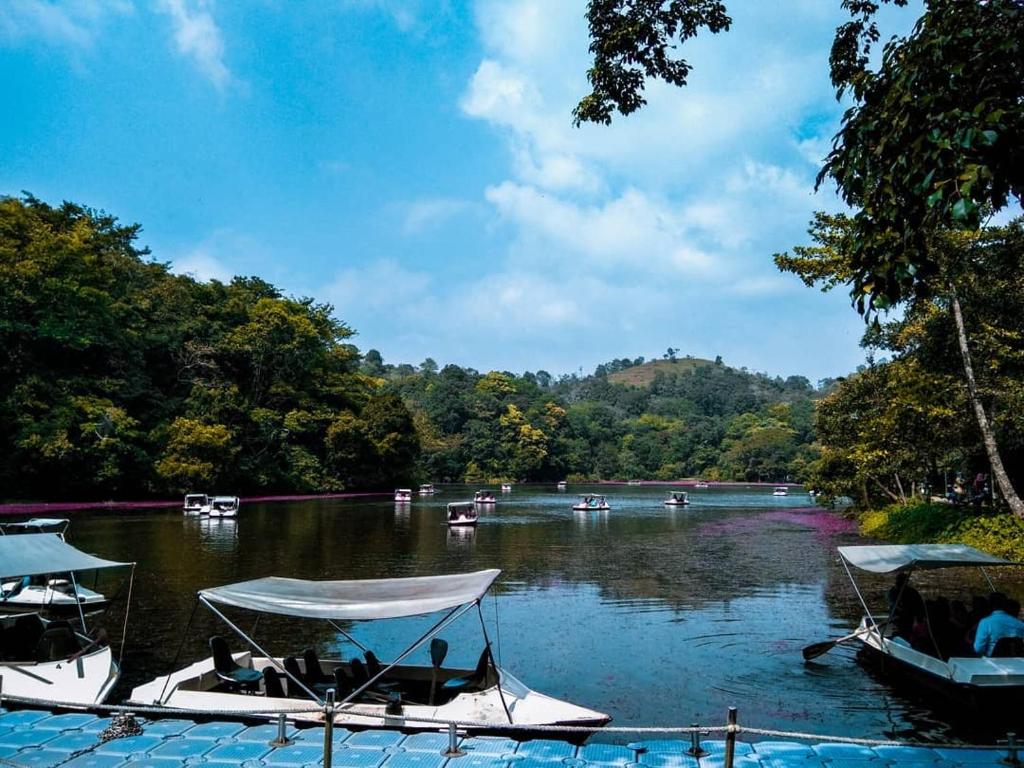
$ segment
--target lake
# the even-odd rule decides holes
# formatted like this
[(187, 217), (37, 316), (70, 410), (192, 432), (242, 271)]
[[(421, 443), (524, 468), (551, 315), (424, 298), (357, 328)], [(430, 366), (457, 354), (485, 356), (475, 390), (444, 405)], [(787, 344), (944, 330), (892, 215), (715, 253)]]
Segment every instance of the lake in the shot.
[[(471, 486), (440, 486), (438, 494), (399, 508), (389, 499), (363, 498), (243, 505), (238, 520), (201, 519), (166, 510), (131, 513), (91, 512), (74, 515), (69, 541), (107, 559), (138, 561), (123, 678), (115, 698), (123, 698), (133, 685), (169, 671), (181, 645), (178, 666), (207, 655), (207, 637), (231, 632), (201, 605), (181, 646), (199, 588), (270, 575), (317, 579), (398, 577), (499, 568), (504, 572), (482, 606), (499, 663), (536, 690), (611, 714), (615, 725), (722, 725), (728, 705), (738, 706), (741, 725), (875, 738), (989, 741), (1001, 734), (991, 726), (953, 718), (932, 700), (878, 679), (857, 663), (853, 645), (840, 647), (810, 664), (801, 659), (802, 646), (850, 632), (862, 613), (835, 551), (838, 545), (862, 542), (853, 523), (816, 507), (800, 489), (781, 499), (764, 486), (691, 489), (689, 508), (663, 507), (666, 489), (647, 486), (570, 486), (566, 493), (549, 486), (517, 486), (482, 516), (477, 530), (449, 531), (444, 523), (444, 504), (473, 497)], [(324, 624), (264, 617), (255, 638), (276, 654), (294, 654), (311, 645), (323, 656), (354, 653)], [(396, 655), (437, 618), (431, 617), (356, 625), (354, 635), (383, 659)], [(473, 665), (483, 646), (479, 623), (474, 612), (443, 633), (451, 648), (446, 665)], [(612, 512), (571, 512), (574, 495), (590, 490), (608, 495)], [(861, 583), (869, 600), (880, 606), (891, 579), (867, 578)], [(956, 588), (987, 593), (979, 577), (964, 576)], [(119, 622), (116, 609), (103, 621), (114, 636)], [(922, 593), (938, 581), (934, 574), (920, 580)], [(255, 617), (237, 611), (243, 627), (251, 628)], [(417, 663), (430, 664), (424, 648), (411, 657)], [(99, 585), (109, 594), (119, 586), (114, 579)], [(1002, 583), (1016, 597), (1021, 585)]]

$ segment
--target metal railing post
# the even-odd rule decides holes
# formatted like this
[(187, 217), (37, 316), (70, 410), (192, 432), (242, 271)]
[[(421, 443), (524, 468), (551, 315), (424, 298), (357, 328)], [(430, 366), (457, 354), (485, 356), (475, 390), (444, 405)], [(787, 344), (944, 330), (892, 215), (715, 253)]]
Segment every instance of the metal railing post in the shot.
[(1021, 762), (1018, 756), (1018, 746), (1016, 743), (1016, 732), (1007, 732), (1007, 756), (1000, 762), (1006, 765), (1015, 766), (1020, 766)]
[(735, 754), (735, 750), (737, 726), (737, 707), (729, 707), (728, 710), (724, 757), (724, 768), (733, 768)]
[(276, 748), (289, 746), (295, 743), (292, 739), (288, 738), (287, 733), (287, 719), (285, 713), (279, 713), (278, 718), (278, 728), (276, 738), (268, 743), (271, 746)]
[(697, 723), (692, 723), (691, 740), (691, 745), (686, 752), (687, 755), (698, 758), (706, 756), (709, 753), (703, 749), (701, 745), (699, 727)]
[(458, 737), (456, 725), (453, 721), (448, 724), (448, 745), (446, 749), (441, 751), (441, 755), (450, 758), (461, 757), (467, 753), (459, 748)]
[(323, 764), (324, 768), (332, 768), (333, 750), (333, 730), (335, 710), (335, 688), (327, 689), (324, 707), (325, 719), (324, 737), (323, 758)]

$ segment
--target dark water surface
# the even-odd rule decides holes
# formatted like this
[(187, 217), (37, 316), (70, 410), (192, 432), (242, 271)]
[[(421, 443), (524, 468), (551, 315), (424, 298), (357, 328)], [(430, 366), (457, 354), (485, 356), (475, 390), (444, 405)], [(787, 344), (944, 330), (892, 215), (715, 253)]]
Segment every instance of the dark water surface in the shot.
[[(550, 488), (518, 486), (482, 517), (477, 531), (449, 531), (444, 524), (444, 504), (471, 497), (473, 488), (444, 486), (436, 496), (398, 508), (390, 501), (365, 499), (243, 505), (237, 521), (188, 518), (176, 511), (78, 514), (73, 519), (70, 540), (83, 549), (111, 559), (138, 561), (123, 679), (118, 694), (171, 668), (200, 588), (269, 575), (336, 579), (413, 576), (496, 568), (504, 571), (483, 609), (500, 664), (536, 690), (612, 714), (616, 725), (721, 724), (730, 705), (739, 707), (741, 722), (750, 726), (883, 738), (988, 741), (998, 734), (989, 727), (955, 718), (932, 700), (874, 677), (856, 662), (853, 646), (839, 648), (814, 663), (803, 663), (800, 651), (805, 644), (848, 633), (862, 614), (835, 551), (836, 546), (860, 542), (852, 523), (816, 508), (798, 488), (786, 498), (771, 497), (769, 488), (718, 488), (691, 491), (688, 508), (663, 507), (665, 489), (630, 486), (595, 489), (609, 496), (612, 512), (573, 513), (569, 506), (582, 486), (561, 494)], [(292, 654), (314, 644), (322, 656), (353, 653), (325, 624), (264, 617), (255, 637), (274, 653)], [(437, 616), (356, 625), (352, 632), (383, 659), (394, 656), (436, 620)], [(447, 664), (474, 665), (483, 643), (475, 612), (443, 633), (451, 648)], [(206, 637), (229, 631), (200, 605), (175, 667), (207, 655)], [(889, 580), (867, 578), (862, 584), (877, 606)], [(248, 630), (256, 617), (239, 612), (230, 614)], [(427, 650), (419, 650), (412, 660), (429, 665)], [(988, 591), (968, 579), (958, 589)], [(112, 630), (119, 618), (110, 614), (104, 621)], [(100, 584), (111, 593), (117, 583)]]

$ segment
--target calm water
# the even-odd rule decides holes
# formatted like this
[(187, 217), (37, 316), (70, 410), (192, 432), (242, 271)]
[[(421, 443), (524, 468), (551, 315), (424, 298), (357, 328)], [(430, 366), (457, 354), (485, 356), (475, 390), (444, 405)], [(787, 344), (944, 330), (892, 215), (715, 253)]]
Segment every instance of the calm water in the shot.
[[(799, 652), (805, 644), (848, 633), (861, 614), (835, 551), (836, 546), (860, 541), (851, 523), (815, 508), (801, 491), (776, 499), (766, 487), (691, 490), (691, 507), (663, 507), (664, 489), (630, 486), (603, 489), (614, 509), (609, 513), (574, 513), (569, 508), (581, 486), (562, 494), (550, 488), (519, 486), (482, 517), (477, 531), (449, 531), (444, 524), (444, 504), (471, 497), (473, 488), (445, 486), (435, 497), (398, 509), (392, 502), (361, 499), (244, 505), (238, 521), (189, 518), (170, 510), (135, 514), (87, 513), (74, 517), (70, 541), (89, 552), (138, 563), (121, 697), (135, 684), (170, 670), (200, 588), (269, 575), (339, 579), (424, 575), (498, 567), (504, 571), (483, 610), (500, 663), (534, 689), (612, 714), (616, 725), (721, 724), (729, 705), (739, 706), (741, 723), (754, 726), (871, 737), (988, 740), (996, 734), (932, 709), (932, 702), (875, 678), (857, 663), (852, 645), (805, 665)], [(322, 655), (353, 653), (320, 623), (265, 618), (255, 634), (273, 652), (288, 654), (314, 644)], [(357, 625), (354, 634), (386, 660), (412, 642), (437, 617)], [(448, 662), (473, 666), (483, 644), (475, 612), (444, 633), (451, 646)], [(188, 633), (177, 666), (206, 655), (206, 637), (227, 631), (201, 606)], [(889, 580), (866, 579), (863, 586), (878, 602)], [(254, 616), (238, 613), (243, 627), (251, 628)], [(104, 620), (110, 630), (119, 622), (113, 613)], [(118, 587), (112, 580), (99, 585), (109, 593)], [(426, 649), (412, 658), (429, 664)]]

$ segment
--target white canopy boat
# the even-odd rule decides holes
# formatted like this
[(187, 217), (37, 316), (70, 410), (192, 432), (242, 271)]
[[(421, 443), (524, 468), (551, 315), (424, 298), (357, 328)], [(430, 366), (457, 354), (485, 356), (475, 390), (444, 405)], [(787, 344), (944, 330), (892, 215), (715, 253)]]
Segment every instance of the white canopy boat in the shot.
[(685, 506), (690, 504), (688, 497), (688, 493), (684, 491), (673, 491), (663, 503), (667, 506)]
[(849, 567), (876, 574), (908, 574), (907, 582), (914, 571), (972, 567), (979, 568), (989, 588), (996, 591), (985, 568), (1021, 565), (985, 553), (963, 544), (918, 544), (904, 545), (847, 546), (837, 548), (843, 565), (865, 612), (856, 633), (865, 657), (882, 663), (887, 670), (901, 672), (918, 682), (949, 696), (960, 705), (980, 707), (992, 706), (1004, 712), (1017, 712), (1024, 701), (1024, 657), (942, 656), (928, 619), (929, 648), (915, 648), (904, 638), (894, 636), (894, 607), (885, 620), (877, 620), (864, 598)]
[[(68, 621), (43, 619), (38, 611), (18, 614), (9, 613), (12, 607), (8, 600), (0, 600), (0, 672), (5, 699), (27, 703), (40, 700), (58, 702), (63, 706), (88, 706), (103, 703), (119, 677), (119, 665), (114, 659), (104, 631), (100, 629), (91, 637), (87, 632), (83, 605), (76, 603), (81, 626), (75, 629)], [(0, 574), (29, 577), (65, 572), (74, 586), (77, 573), (117, 567), (131, 567), (134, 577), (134, 563), (120, 563), (95, 557), (70, 546), (55, 534), (28, 534), (17, 537), (0, 537)]]
[(512, 483), (501, 483), (500, 489), (502, 493), (508, 493), (512, 491)]
[(561, 491), (565, 491), (567, 488), (567, 482), (565, 481), (558, 481), (556, 487), (557, 490)]
[(788, 488), (784, 486), (779, 486), (774, 488), (772, 495), (778, 497), (783, 497), (788, 496)]
[(436, 493), (435, 485), (428, 483), (426, 484), (421, 484), (419, 488), (419, 495), (423, 496), (426, 495), (432, 495)]
[(694, 486), (697, 489), (708, 489), (710, 486), (708, 482), (704, 481), (697, 481)]
[(394, 502), (399, 503), (410, 503), (412, 500), (412, 493), (411, 489), (401, 488), (394, 491)]
[(571, 507), (575, 511), (607, 511), (611, 509), (604, 495), (597, 495), (589, 494), (587, 495), (580, 495), (578, 502)]
[[(480, 602), (501, 571), (494, 569), (471, 573), (408, 578), (337, 581), (316, 581), (271, 577), (201, 590), (197, 600), (223, 621), (251, 650), (231, 653), (222, 637), (209, 640), (214, 655), (133, 689), (129, 704), (245, 714), (289, 711), (293, 720), (323, 723), (327, 690), (337, 692), (336, 723), (351, 728), (387, 727), (408, 730), (438, 730), (441, 720), (467, 722), (466, 729), (478, 733), (499, 733), (511, 726), (555, 725), (600, 726), (611, 720), (608, 715), (534, 692), (495, 664)], [(219, 610), (225, 606), (266, 614), (325, 621), (363, 652), (365, 660), (319, 659), (311, 648), (301, 658), (271, 656)], [(391, 662), (384, 663), (339, 625), (344, 622), (374, 621), (442, 613), (442, 617)], [(475, 669), (443, 668), (448, 643), (437, 636), (462, 615), (476, 608), (485, 644)], [(430, 667), (406, 663), (411, 655), (430, 641)]]
[(32, 518), (26, 521), (19, 521), (0, 524), (0, 535), (14, 535), (30, 533), (50, 533), (57, 534), (63, 541), (71, 520), (64, 518)]
[(187, 515), (205, 515), (210, 513), (210, 498), (205, 494), (194, 494), (187, 494), (184, 498), (183, 509), (183, 513)]
[(207, 514), (211, 517), (215, 517), (230, 518), (237, 517), (240, 507), (240, 501), (239, 497), (233, 496), (215, 496), (210, 500), (209, 510)]
[(485, 490), (479, 490), (474, 493), (474, 504), (491, 505), (496, 504), (497, 500), (493, 491)]
[(474, 502), (456, 502), (447, 505), (447, 526), (475, 526), (478, 522), (479, 515)]

